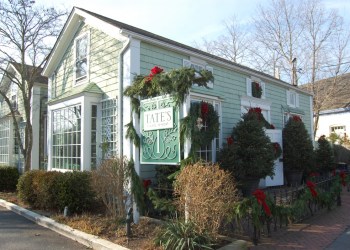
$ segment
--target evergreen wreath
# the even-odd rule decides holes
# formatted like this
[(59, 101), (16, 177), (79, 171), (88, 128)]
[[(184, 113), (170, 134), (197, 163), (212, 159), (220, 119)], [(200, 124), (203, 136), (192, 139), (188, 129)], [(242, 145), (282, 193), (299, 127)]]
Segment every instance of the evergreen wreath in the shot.
[(277, 142), (273, 142), (275, 143), (272, 143), (274, 150), (275, 159), (278, 159), (282, 154), (282, 149), (279, 143)]
[(252, 84), (252, 96), (257, 98), (261, 98), (262, 94), (262, 88), (260, 83), (253, 81)]
[(192, 144), (191, 146), (190, 155), (194, 160), (196, 157), (196, 152), (203, 146), (209, 145), (212, 141), (217, 135), (219, 131), (219, 126), (220, 126), (218, 114), (214, 109), (213, 105), (205, 102), (201, 102), (199, 103), (192, 103), (190, 108), (189, 115), (182, 119), (180, 131), (181, 141), (183, 143), (185, 138), (191, 139)]

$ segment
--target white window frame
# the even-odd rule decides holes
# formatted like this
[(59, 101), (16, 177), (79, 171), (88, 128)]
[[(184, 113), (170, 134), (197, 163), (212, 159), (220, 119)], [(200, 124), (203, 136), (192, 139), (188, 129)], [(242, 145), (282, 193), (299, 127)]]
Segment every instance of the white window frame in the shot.
[(250, 108), (254, 108), (258, 107), (262, 109), (262, 111), (266, 111), (266, 115), (262, 112), (266, 121), (270, 123), (271, 123), (271, 106), (272, 102), (268, 100), (246, 96), (242, 96), (241, 99), (241, 115), (247, 113)]
[[(191, 68), (195, 69), (196, 72), (200, 72), (199, 71), (204, 69), (209, 71), (213, 74), (214, 74), (213, 69), (213, 67), (204, 64), (194, 62), (186, 59), (183, 59), (183, 67)], [(211, 89), (213, 89), (214, 85), (215, 84), (211, 81), (210, 80), (207, 84), (207, 87)], [(196, 86), (198, 85), (194, 84), (192, 85)]]
[(299, 95), (296, 91), (292, 90), (288, 90), (286, 91), (287, 105), (290, 107), (296, 108), (299, 107)]
[[(89, 75), (90, 69), (89, 65), (90, 59), (90, 32), (86, 32), (76, 37), (74, 41), (74, 62), (73, 60), (74, 66), (73, 64), (74, 72), (74, 86), (80, 85), (85, 83), (89, 81)], [(77, 41), (83, 38), (85, 36), (86, 36), (87, 42), (87, 57), (86, 55), (87, 65), (86, 76), (78, 78), (77, 78), (76, 74), (77, 66), (76, 68), (77, 58)]]
[(257, 99), (266, 99), (266, 86), (265, 81), (264, 83), (261, 79), (251, 76), (253, 77), (247, 78), (246, 79), (246, 88), (247, 96), (255, 98), (252, 95), (252, 82), (258, 82), (260, 85), (262, 89), (262, 94), (261, 98), (256, 98)]
[[(219, 151), (222, 146), (222, 108), (221, 101), (218, 97), (207, 95), (196, 93), (190, 93), (190, 104), (192, 100), (193, 101), (197, 101), (201, 102), (202, 101), (207, 102), (213, 105), (214, 109), (217, 107), (218, 108), (217, 113), (219, 117), (219, 124), (220, 122), (219, 131), (219, 137), (212, 140), (211, 149), (211, 156), (212, 162), (216, 162), (217, 158), (217, 151)], [(201, 150), (197, 151), (201, 153)]]
[(303, 122), (303, 115), (301, 114), (288, 112), (284, 112), (283, 117), (282, 116), (283, 122), (282, 120), (283, 127), (284, 127), (290, 118), (291, 117), (296, 116), (300, 117)]
[[(346, 125), (331, 125), (329, 126), (330, 134), (332, 133), (336, 133), (338, 135), (344, 135), (346, 132)], [(331, 130), (334, 128), (334, 131)]]

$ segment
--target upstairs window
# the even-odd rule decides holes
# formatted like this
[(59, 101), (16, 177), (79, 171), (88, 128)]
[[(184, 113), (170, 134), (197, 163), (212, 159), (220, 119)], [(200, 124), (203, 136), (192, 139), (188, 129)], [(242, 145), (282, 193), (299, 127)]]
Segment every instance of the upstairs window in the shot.
[(298, 95), (295, 91), (291, 90), (287, 90), (287, 105), (291, 107), (299, 107), (299, 93)]
[[(207, 70), (211, 72), (213, 75), (213, 67), (192, 62), (184, 59), (183, 62), (183, 67), (192, 68), (197, 72), (199, 73), (202, 70)], [(211, 81), (207, 83), (208, 88), (213, 88), (213, 82)], [(196, 84), (193, 85), (196, 86)]]
[(88, 34), (84, 34), (83, 36), (77, 38), (75, 42), (75, 76), (76, 84), (79, 83), (84, 80), (87, 79), (88, 69)]
[(12, 95), (11, 98), (11, 106), (12, 110), (17, 110), (17, 95)]
[(17, 99), (17, 95), (18, 87), (16, 84), (12, 83), (11, 88), (11, 97), (10, 102), (11, 100), (11, 106), (12, 110), (17, 110), (18, 106), (17, 103), (18, 103)]
[(246, 84), (247, 96), (263, 99), (265, 99), (265, 83), (260, 80), (261, 79), (255, 78), (246, 78)]

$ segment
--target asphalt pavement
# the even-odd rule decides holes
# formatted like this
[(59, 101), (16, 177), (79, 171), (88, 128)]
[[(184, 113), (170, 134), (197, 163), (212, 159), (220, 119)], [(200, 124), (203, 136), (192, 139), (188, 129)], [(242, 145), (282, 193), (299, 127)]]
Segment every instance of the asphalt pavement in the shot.
[(29, 250), (33, 249), (38, 250), (43, 250), (80, 249), (88, 249), (87, 247), (63, 236), (39, 225), (1, 206), (0, 207), (0, 250)]
[(350, 227), (348, 227), (343, 234), (340, 235), (330, 246), (325, 249), (329, 250), (339, 250), (350, 249)]

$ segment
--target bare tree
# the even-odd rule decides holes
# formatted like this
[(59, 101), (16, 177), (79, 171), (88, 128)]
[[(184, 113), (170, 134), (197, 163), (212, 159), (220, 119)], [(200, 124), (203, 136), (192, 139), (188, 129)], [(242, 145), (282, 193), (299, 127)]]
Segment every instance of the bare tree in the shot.
[[(19, 140), (19, 144), (20, 150), (24, 157), (24, 163), (25, 171), (30, 170), (32, 145), (33, 140), (31, 118), (31, 105), (32, 91), (34, 83), (40, 75), (41, 68), (43, 67), (50, 52), (54, 40), (60, 33), (62, 26), (62, 18), (66, 16), (66, 11), (59, 11), (52, 8), (47, 8), (40, 6), (36, 6), (35, 1), (25, 0), (9, 0), (0, 2), (0, 74), (4, 77), (11, 79), (12, 83), (18, 86), (19, 91), (24, 104), (25, 134), (24, 140)], [(16, 116), (15, 110), (10, 108), (14, 124), (16, 137), (20, 139), (19, 125)], [(0, 94), (9, 107), (11, 107), (11, 102), (8, 97), (6, 88), (0, 88)], [(16, 68), (20, 75), (15, 74), (5, 66), (11, 63), (16, 64)]]
[(248, 38), (249, 34), (244, 24), (240, 23), (239, 22), (236, 17), (232, 17), (232, 18), (224, 22), (224, 34), (220, 36), (214, 40), (210, 41), (211, 40), (204, 39), (202, 44), (195, 43), (194, 46), (207, 52), (221, 57), (236, 63), (246, 64), (249, 61), (247, 56), (249, 49), (250, 43)]
[[(254, 35), (257, 45), (260, 49), (255, 51), (255, 57), (258, 61), (263, 59), (270, 58), (270, 67), (278, 67), (286, 80), (291, 82), (293, 71), (293, 66), (292, 62), (294, 58), (298, 58), (300, 53), (299, 45), (304, 27), (301, 21), (302, 7), (299, 1), (271, 0), (270, 5), (259, 5), (256, 16), (254, 19), (255, 29), (255, 33)], [(267, 70), (274, 72), (275, 68)]]
[[(308, 70), (306, 70), (306, 75), (308, 80), (307, 89), (314, 94), (313, 102), (314, 114), (315, 118), (314, 125), (314, 138), (317, 132), (320, 112), (325, 106), (334, 101), (339, 93), (342, 89), (341, 85), (345, 84), (344, 79), (340, 76), (348, 71), (350, 67), (346, 67), (345, 59), (349, 57), (349, 42), (350, 34), (348, 28), (344, 27), (343, 19), (334, 11), (326, 11), (318, 0), (309, 0), (306, 4), (305, 8), (307, 11), (304, 16), (306, 28), (304, 34), (305, 40), (304, 49), (306, 57), (305, 60), (305, 66), (310, 65)], [(322, 82), (323, 78), (330, 78)]]

